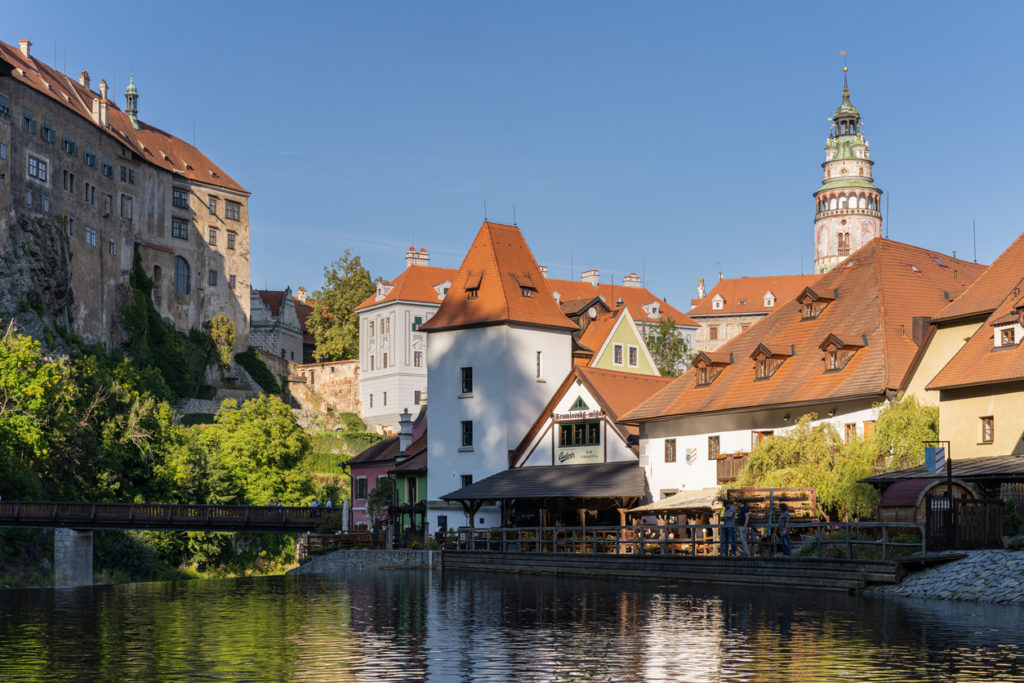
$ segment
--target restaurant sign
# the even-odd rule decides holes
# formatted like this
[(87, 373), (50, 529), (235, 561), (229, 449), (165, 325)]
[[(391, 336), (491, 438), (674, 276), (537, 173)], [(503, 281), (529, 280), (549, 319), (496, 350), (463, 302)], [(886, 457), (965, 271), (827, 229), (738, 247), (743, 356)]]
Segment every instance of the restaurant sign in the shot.
[(557, 422), (596, 419), (601, 419), (604, 415), (603, 410), (591, 410), (587, 411), (577, 411), (566, 413), (552, 413), (552, 419)]
[(556, 447), (555, 456), (555, 462), (559, 465), (569, 465), (591, 463), (599, 463), (604, 461), (603, 445), (582, 445), (580, 446), (560, 446)]

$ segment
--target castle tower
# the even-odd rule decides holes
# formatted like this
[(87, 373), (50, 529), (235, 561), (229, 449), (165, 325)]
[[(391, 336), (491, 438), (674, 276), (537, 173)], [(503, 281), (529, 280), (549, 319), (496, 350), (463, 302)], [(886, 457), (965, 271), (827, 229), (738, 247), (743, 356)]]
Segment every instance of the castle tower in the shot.
[(863, 135), (859, 111), (852, 105), (846, 77), (847, 67), (843, 66), (844, 86), (841, 103), (832, 116), (830, 134), (825, 146), (826, 155), (823, 184), (814, 194), (816, 204), (815, 227), (815, 273), (823, 273), (830, 270), (852, 253), (871, 240), (881, 235), (880, 201), (882, 190), (873, 183), (872, 166), (868, 144)]

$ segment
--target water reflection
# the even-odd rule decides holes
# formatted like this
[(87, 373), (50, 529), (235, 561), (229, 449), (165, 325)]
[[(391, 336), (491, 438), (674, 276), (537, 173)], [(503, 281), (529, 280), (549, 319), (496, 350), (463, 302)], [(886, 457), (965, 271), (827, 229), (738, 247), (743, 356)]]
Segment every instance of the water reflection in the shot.
[(876, 680), (880, 681), (1023, 680), (1024, 610), (1016, 607), (940, 602), (879, 601), (818, 592), (731, 589), (710, 591), (655, 583), (464, 573), (389, 572), (353, 577), (296, 577), (144, 584), (64, 590), (0, 591), (0, 680), (103, 679), (316, 680), (349, 681), (708, 681)]

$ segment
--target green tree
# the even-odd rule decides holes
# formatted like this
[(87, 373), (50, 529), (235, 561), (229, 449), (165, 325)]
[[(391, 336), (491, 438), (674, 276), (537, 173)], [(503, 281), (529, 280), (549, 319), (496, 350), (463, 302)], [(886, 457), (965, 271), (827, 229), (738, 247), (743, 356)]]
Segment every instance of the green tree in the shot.
[(677, 376), (687, 367), (692, 359), (692, 355), (686, 342), (672, 317), (659, 322), (650, 332), (647, 338), (647, 344), (657, 367), (662, 376)]
[(872, 441), (875, 454), (879, 461), (879, 466), (888, 471), (903, 469), (924, 464), (924, 441), (932, 441), (938, 439), (939, 411), (938, 407), (922, 405), (912, 396), (901, 394), (895, 400), (884, 406), (878, 416)]
[(314, 336), (316, 347), (314, 354), (317, 361), (341, 360), (357, 358), (359, 351), (358, 316), (355, 311), (356, 306), (373, 294), (375, 287), (369, 271), (363, 267), (359, 255), (353, 256), (350, 250), (346, 250), (343, 256), (329, 266), (324, 268), (325, 281), (323, 287), (312, 294), (316, 301), (307, 322), (308, 327)]
[(367, 513), (373, 521), (383, 518), (383, 512), (392, 504), (394, 493), (394, 481), (390, 478), (378, 479), (376, 486), (368, 495), (366, 503)]

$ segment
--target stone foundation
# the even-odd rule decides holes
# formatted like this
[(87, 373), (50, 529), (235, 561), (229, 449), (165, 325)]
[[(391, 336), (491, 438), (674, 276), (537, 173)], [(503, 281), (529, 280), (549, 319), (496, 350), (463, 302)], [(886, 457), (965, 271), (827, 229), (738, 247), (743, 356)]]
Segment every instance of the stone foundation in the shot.
[(65, 528), (54, 528), (54, 561), (55, 587), (72, 587), (93, 585), (93, 531), (81, 531)]
[(357, 571), (373, 571), (387, 569), (441, 569), (441, 551), (411, 550), (338, 550), (332, 552), (314, 556), (310, 561), (288, 572), (290, 574), (333, 574)]

